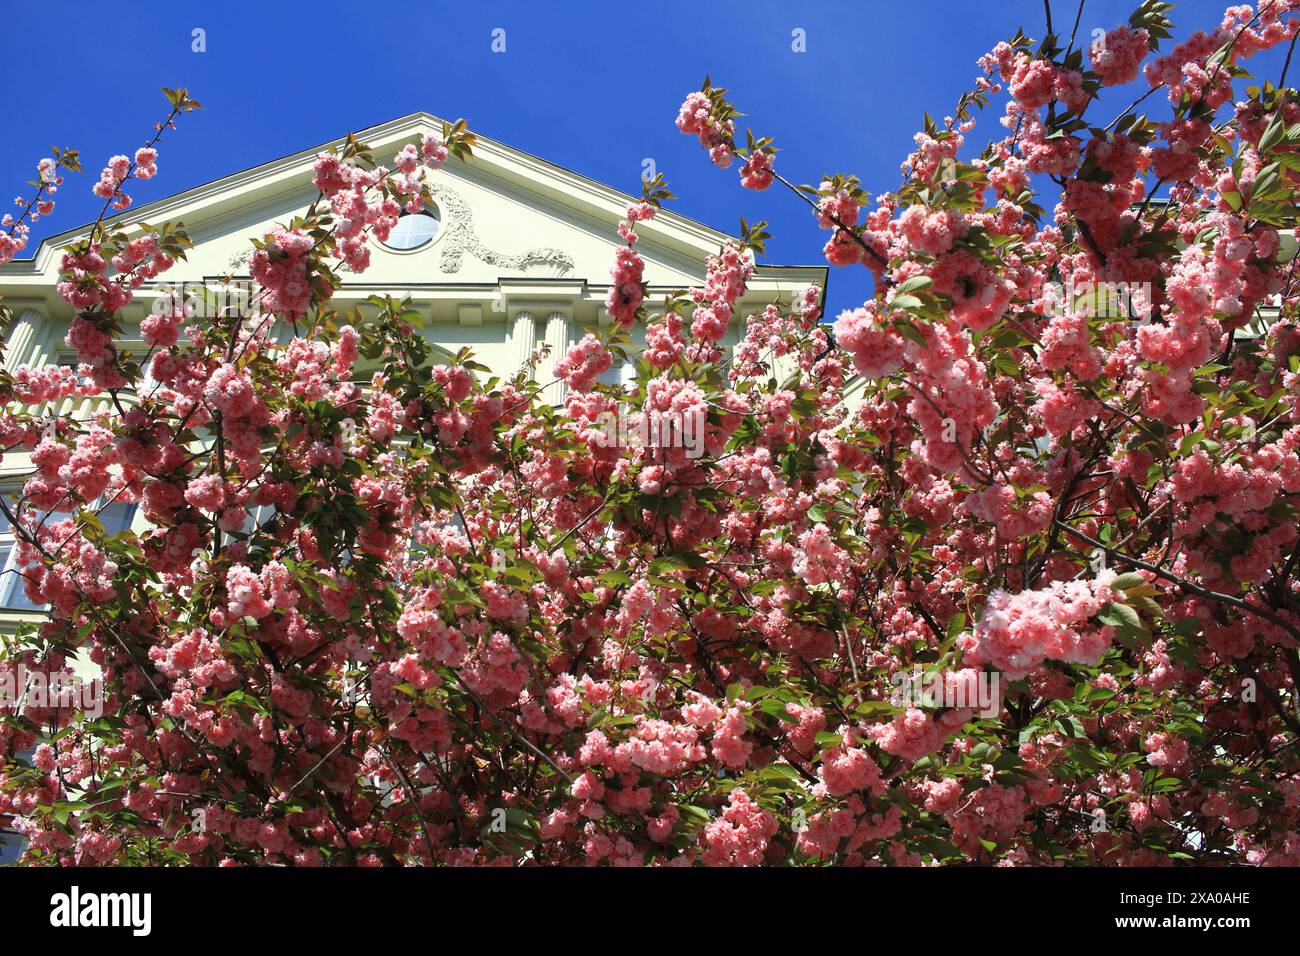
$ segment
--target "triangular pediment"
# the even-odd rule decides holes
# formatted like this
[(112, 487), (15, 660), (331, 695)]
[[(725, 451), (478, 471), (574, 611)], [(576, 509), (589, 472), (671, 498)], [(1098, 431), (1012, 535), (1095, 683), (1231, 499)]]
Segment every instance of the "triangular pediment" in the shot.
[[(365, 283), (405, 285), (431, 283), (494, 284), (503, 279), (574, 279), (604, 284), (618, 244), (617, 224), (632, 196), (489, 138), (479, 137), (469, 161), (452, 158), (430, 180), (442, 223), (438, 237), (418, 249), (396, 253), (376, 243)], [(342, 139), (256, 166), (128, 211), (116, 219), (118, 223), (183, 221), (195, 244), (184, 270), (190, 278), (240, 272), (240, 257), (248, 253), (248, 240), (305, 210), (317, 195), (311, 182), (314, 157), (325, 148), (342, 145)], [(701, 282), (704, 260), (727, 237), (723, 233), (666, 210), (653, 221), (640, 226), (640, 251), (647, 262), (646, 277), (652, 286), (673, 287)], [(429, 131), (442, 132), (442, 119), (418, 112), (357, 133), (380, 163), (390, 162), (397, 150)], [(45, 239), (31, 260), (9, 264), (0, 271), (53, 281), (62, 247), (84, 232), (84, 227)]]

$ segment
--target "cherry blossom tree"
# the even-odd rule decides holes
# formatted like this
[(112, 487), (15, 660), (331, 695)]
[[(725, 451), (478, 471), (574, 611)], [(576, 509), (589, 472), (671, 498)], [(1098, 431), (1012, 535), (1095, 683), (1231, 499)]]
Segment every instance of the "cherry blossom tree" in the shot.
[[(330, 299), (404, 210), (418, 211), (441, 164), (471, 159), (474, 140), (462, 122), (401, 149), (390, 170), (354, 139), (317, 159), (311, 208), (252, 243), (250, 307), (199, 318), (177, 300), (142, 323), (143, 357), (121, 351), (121, 309), (184, 258), (190, 239), (175, 223), (123, 230), (107, 214), (130, 203), (124, 187), (157, 171), (159, 139), (198, 104), (169, 90), (171, 113), (133, 158), (112, 157), (94, 188), (106, 207), (86, 238), (65, 250), (59, 292), (77, 313), (68, 334), (79, 368), (20, 368), (4, 379), (3, 446), (29, 451), (35, 470), (7, 511), (28, 596), (51, 613), (5, 645), (3, 674), (65, 678), (78, 658), (103, 673), (103, 714), (29, 699), (0, 723), (0, 809), (25, 836), (29, 864), (540, 865), (1300, 863), (1300, 528), (1300, 344), (1292, 230), (1300, 179), (1300, 104), (1285, 79), (1247, 81), (1250, 56), (1296, 42), (1296, 0), (1230, 7), (1220, 22), (1172, 46), (1171, 4), (1144, 0), (1129, 20), (1087, 43), (1073, 31), (999, 43), (949, 118), (925, 121), (897, 190), (872, 197), (847, 173), (801, 187), (782, 175), (773, 139), (738, 133), (733, 102), (709, 81), (685, 99), (676, 123), (752, 189), (789, 188), (827, 229), (826, 260), (873, 274), (873, 297), (823, 325), (819, 288), (745, 317), (735, 311), (768, 233), (760, 222), (709, 258), (704, 286), (649, 302), (636, 230), (673, 197), (658, 177), (628, 209), (606, 306), (612, 326), (590, 332), (557, 365), (570, 393), (555, 408), (533, 368), (488, 371), (467, 351), (437, 362), (409, 305), (383, 297), (343, 312)], [(79, 157), (63, 149), (41, 164), (32, 199), (0, 226), (0, 259), (17, 254)], [(139, 502), (151, 530), (110, 534), (95, 512), (110, 500)], [(634, 385), (600, 383), (639, 322), (647, 328)], [(103, 398), (89, 421), (38, 414), (39, 404), (74, 395)], [(1002, 100), (1001, 131), (977, 156), (969, 144), (979, 117)], [(1128, 105), (1100, 102), (1141, 75), (1149, 91)], [(611, 441), (611, 420), (639, 434), (687, 440)], [(1168, 120), (1138, 112), (1150, 95), (1168, 97)], [(744, 323), (739, 345), (721, 347), (732, 323)]]

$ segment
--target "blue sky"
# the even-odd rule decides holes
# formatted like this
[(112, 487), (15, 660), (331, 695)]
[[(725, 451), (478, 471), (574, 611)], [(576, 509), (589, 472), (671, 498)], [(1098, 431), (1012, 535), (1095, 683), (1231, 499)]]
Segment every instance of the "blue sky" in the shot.
[[(741, 216), (770, 221), (769, 262), (816, 264), (824, 237), (800, 200), (777, 186), (760, 195), (740, 188), (735, 170), (717, 171), (693, 139), (679, 135), (673, 124), (678, 104), (707, 74), (727, 90), (751, 127), (778, 140), (778, 168), (795, 182), (814, 182), (828, 172), (856, 173), (873, 194), (894, 187), (924, 110), (942, 118), (977, 74), (977, 57), (1021, 26), (1034, 38), (1045, 32), (1042, 0), (932, 0), (782, 3), (762, 0), (635, 3), (433, 2), (394, 5), (356, 2), (123, 4), (108, 11), (101, 3), (15, 4), (11, 0), (3, 20), (7, 38), (31, 45), (23, 84), (13, 84), (0, 111), (8, 147), (0, 157), (0, 182), (17, 195), (51, 145), (79, 147), (86, 172), (68, 180), (53, 218), (38, 224), (34, 239), (92, 220), (99, 208), (89, 191), (108, 155), (133, 152), (167, 108), (158, 87), (184, 85), (203, 106), (163, 140), (158, 177), (131, 190), (138, 203), (159, 197), (416, 110), (469, 119), (471, 128), (616, 187), (635, 192), (644, 158), (653, 158), (678, 197), (673, 209), (733, 233)], [(1172, 11), (1176, 39), (1218, 22), (1226, 0), (1185, 0)], [(1126, 22), (1137, 0), (1086, 0), (1079, 37)], [(832, 271), (829, 313), (860, 303), (870, 287), (863, 269)], [(971, 153), (1002, 132), (991, 108), (967, 140)], [(1068, 33), (1077, 9), (1073, 0), (1055, 0), (1053, 12), (1057, 33)], [(1109, 93), (1098, 114), (1109, 120), (1135, 97), (1122, 87)], [(1276, 81), (1283, 56), (1276, 50), (1250, 61), (1258, 72)], [(206, 30), (206, 53), (191, 51), (193, 28)], [(505, 29), (506, 52), (492, 53), (492, 30)], [(792, 52), (792, 30), (805, 30), (806, 53)], [(1165, 108), (1152, 96), (1153, 117)]]

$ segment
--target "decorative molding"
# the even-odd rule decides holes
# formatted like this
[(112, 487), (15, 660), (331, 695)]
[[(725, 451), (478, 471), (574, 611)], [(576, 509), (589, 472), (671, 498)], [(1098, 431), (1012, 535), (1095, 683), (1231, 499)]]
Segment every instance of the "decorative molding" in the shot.
[(445, 185), (434, 183), (429, 186), (431, 194), (440, 202), (445, 212), (443, 219), (444, 236), (441, 257), (441, 267), (444, 272), (454, 274), (461, 269), (466, 251), (484, 263), (506, 269), (520, 271), (531, 276), (562, 278), (573, 274), (574, 260), (560, 249), (542, 247), (530, 249), (519, 255), (511, 255), (488, 248), (477, 236), (470, 207), (460, 195)]
[[(549, 278), (563, 278), (572, 274), (575, 266), (572, 257), (560, 249), (549, 247), (540, 247), (529, 249), (518, 255), (512, 255), (488, 248), (477, 235), (471, 210), (467, 202), (455, 191), (443, 184), (433, 183), (429, 185), (431, 195), (440, 202), (443, 213), (441, 219), (442, 231), (438, 238), (442, 240), (441, 267), (443, 272), (453, 274), (461, 270), (466, 252), (485, 263), (509, 270), (522, 272), (526, 275)], [(227, 266), (233, 270), (248, 268), (249, 251), (238, 251), (228, 259)]]

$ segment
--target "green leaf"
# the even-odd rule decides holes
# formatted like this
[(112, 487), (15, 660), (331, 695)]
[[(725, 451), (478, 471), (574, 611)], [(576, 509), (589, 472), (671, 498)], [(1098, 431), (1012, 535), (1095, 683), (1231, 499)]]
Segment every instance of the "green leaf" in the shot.
[(897, 306), (897, 296), (915, 292), (927, 288), (932, 285), (932, 278), (926, 275), (918, 275), (910, 278), (899, 284), (895, 289), (896, 296), (894, 302)]
[(1112, 589), (1122, 590), (1141, 586), (1147, 583), (1145, 576), (1137, 572), (1126, 572), (1113, 579), (1110, 585)]

